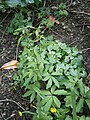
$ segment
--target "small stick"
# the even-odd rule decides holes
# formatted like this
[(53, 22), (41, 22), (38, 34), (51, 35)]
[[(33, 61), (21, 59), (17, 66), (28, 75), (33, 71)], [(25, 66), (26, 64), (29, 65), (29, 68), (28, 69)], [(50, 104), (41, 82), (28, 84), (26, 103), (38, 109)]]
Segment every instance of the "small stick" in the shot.
[(68, 11), (73, 13), (84, 14), (90, 16), (90, 13), (88, 13), (83, 11), (77, 12), (79, 11)]
[(10, 117), (9, 117), (4, 120), (9, 120), (11, 118), (15, 116), (15, 114), (11, 114)]
[(20, 105), (20, 104), (15, 101), (11, 99), (2, 99), (4, 100), (0, 100), (0, 102), (13, 102), (14, 103), (18, 106), (24, 111), (26, 110)]
[(78, 41), (79, 41), (81, 40), (77, 40), (72, 42), (68, 45), (71, 45)]
[(89, 50), (90, 50), (90, 48), (85, 48), (87, 49), (83, 49), (82, 52)]
[(64, 39), (66, 39), (64, 37), (51, 29), (50, 29), (53, 33)]
[(1, 25), (8, 16), (11, 12), (10, 10), (7, 15), (6, 15), (4, 19), (3, 17), (3, 19), (0, 23)]

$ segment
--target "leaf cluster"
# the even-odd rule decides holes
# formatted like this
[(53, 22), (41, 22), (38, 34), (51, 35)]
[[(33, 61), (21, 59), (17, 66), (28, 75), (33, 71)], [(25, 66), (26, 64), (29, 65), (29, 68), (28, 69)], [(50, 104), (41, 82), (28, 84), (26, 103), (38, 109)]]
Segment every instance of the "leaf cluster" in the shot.
[[(90, 89), (84, 85), (82, 79), (88, 75), (82, 65), (82, 59), (83, 59), (80, 51), (78, 51), (76, 47), (70, 47), (66, 45), (66, 44), (56, 40), (50, 41), (51, 37), (48, 36), (47, 38), (41, 39), (39, 45), (29, 44), (24, 45), (24, 49), (21, 55), (20, 56), (20, 62), (18, 66), (18, 71), (14, 76), (15, 81), (15, 85), (18, 85), (24, 88), (25, 88), (26, 93), (22, 96), (24, 97), (28, 97), (30, 99), (30, 103), (35, 104), (33, 105), (37, 106), (36, 117), (34, 115), (35, 120), (37, 118), (38, 120), (42, 118), (42, 120), (47, 120), (41, 116), (44, 116), (42, 115), (48, 116), (45, 118), (48, 118), (52, 120), (60, 120), (58, 119), (66, 120), (71, 119), (76, 120), (80, 118), (77, 115), (77, 113), (83, 113), (84, 104), (86, 103), (87, 104), (89, 109), (90, 109)], [(54, 115), (54, 117), (51, 116), (50, 109), (51, 107), (57, 109), (57, 111)], [(66, 116), (68, 112), (69, 116)], [(71, 110), (72, 108), (72, 112), (71, 114)], [(73, 114), (73, 117), (69, 117), (72, 116)]]

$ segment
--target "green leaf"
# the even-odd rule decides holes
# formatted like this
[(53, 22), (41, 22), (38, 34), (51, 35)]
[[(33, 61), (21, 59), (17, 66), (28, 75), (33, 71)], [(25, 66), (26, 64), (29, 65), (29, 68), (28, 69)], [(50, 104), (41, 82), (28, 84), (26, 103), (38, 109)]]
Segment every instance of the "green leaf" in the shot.
[(54, 84), (51, 88), (51, 92), (53, 95), (54, 90), (55, 92), (56, 87)]
[(57, 97), (53, 96), (53, 99), (55, 104), (59, 109), (61, 104)]
[(42, 89), (41, 94), (46, 95), (51, 95), (50, 91), (44, 90), (43, 91)]
[(80, 88), (80, 93), (83, 97), (85, 93), (84, 85), (82, 81), (82, 79), (81, 79), (79, 81), (78, 79), (79, 90)]
[(47, 96), (41, 101), (42, 105), (44, 105), (48, 102), (51, 97), (52, 96)]
[(26, 3), (30, 3), (30, 4), (35, 2), (33, 1), (35, 0), (26, 0)]
[(90, 98), (90, 91), (89, 89), (86, 93), (86, 97), (89, 98)]
[(69, 116), (66, 116), (65, 120), (73, 120), (71, 116), (67, 115)]
[(52, 104), (52, 96), (45, 105), (44, 108), (45, 112), (48, 112)]
[(68, 92), (64, 90), (56, 90), (56, 92), (55, 90), (53, 94), (56, 95), (67, 95)]
[(48, 74), (46, 74), (46, 77), (42, 80), (45, 81), (46, 81), (50, 79), (50, 75)]
[(87, 76), (87, 72), (85, 70), (81, 73), (81, 77), (85, 78)]
[(25, 79), (25, 81), (23, 85), (23, 86), (27, 86), (31, 80), (28, 78), (29, 79)]
[(51, 75), (57, 76), (61, 74), (58, 72), (53, 72), (52, 71)]
[(70, 68), (70, 74), (75, 77), (78, 76), (78, 75), (77, 71), (72, 68), (71, 70)]
[(69, 13), (65, 10), (63, 10), (63, 15), (67, 16), (68, 14)]
[(84, 105), (84, 99), (82, 97), (78, 102), (76, 107), (76, 111), (78, 114)]
[(90, 99), (87, 99), (85, 100), (90, 110)]
[(48, 81), (47, 86), (46, 84), (46, 89), (50, 88), (52, 85), (52, 81), (51, 77)]
[(39, 69), (41, 73), (42, 73), (44, 69), (44, 65), (42, 61), (39, 66)]
[(35, 98), (35, 91), (30, 97), (30, 104)]
[(58, 80), (53, 77), (51, 77), (55, 85), (59, 88), (59, 82), (57, 81)]
[(50, 66), (49, 71), (51, 74), (52, 70), (53, 72), (54, 66)]
[(27, 97), (31, 95), (32, 93), (32, 91), (30, 90), (26, 92), (25, 93), (23, 96), (23, 97)]
[(41, 93), (40, 89), (34, 85), (31, 87), (33, 88), (35, 92), (40, 93)]
[(86, 117), (86, 120), (90, 120), (90, 117)]
[(64, 98), (65, 102), (65, 106), (68, 107), (72, 107), (72, 105), (71, 96), (66, 96), (65, 100)]
[(42, 60), (40, 58), (40, 57), (38, 49), (38, 46), (35, 46), (34, 49), (34, 54), (35, 54), (38, 61)]
[(73, 116), (73, 120), (77, 120), (76, 109), (76, 97), (73, 87), (71, 90), (71, 98), (72, 110)]
[(82, 116), (81, 116), (79, 120), (86, 120), (84, 115)]

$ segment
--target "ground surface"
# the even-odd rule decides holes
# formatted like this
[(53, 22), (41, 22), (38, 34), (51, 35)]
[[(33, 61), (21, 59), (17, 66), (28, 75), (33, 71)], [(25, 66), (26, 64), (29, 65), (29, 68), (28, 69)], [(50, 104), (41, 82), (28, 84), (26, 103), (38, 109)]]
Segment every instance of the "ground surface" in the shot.
[[(79, 0), (77, 1), (79, 2), (74, 2), (68, 1), (67, 3), (69, 11), (69, 16), (65, 18), (60, 19), (60, 22), (64, 22), (64, 26), (60, 25), (55, 25), (53, 29), (50, 31), (49, 32), (55, 36), (55, 37), (61, 39), (63, 43), (64, 42), (70, 45), (71, 46), (77, 46), (78, 48), (78, 49), (82, 50), (84, 58), (84, 64), (89, 76), (90, 70), (90, 1), (88, 0)], [(30, 107), (29, 102), (25, 99), (22, 98), (22, 95), (23, 91), (19, 89), (18, 90), (14, 90), (14, 89), (12, 86), (13, 82), (12, 78), (13, 72), (12, 70), (6, 71), (8, 70), (0, 70), (0, 120), (30, 120), (32, 119), (28, 116), (19, 117), (18, 112), (18, 111), (22, 111), (24, 108), (28, 110), (30, 109)], [(3, 27), (1, 27), (0, 32), (0, 67), (5, 63), (9, 62), (7, 61), (15, 60), (18, 55), (17, 48), (17, 42), (16, 38), (6, 32), (6, 27), (7, 27), (10, 16), (4, 17), (7, 15), (0, 13), (0, 22)], [(85, 81), (86, 85), (90, 87), (90, 80), (89, 82), (90, 77), (88, 76)], [(86, 113), (84, 114), (89, 114), (90, 112), (86, 108)], [(71, 12), (72, 11), (74, 12)], [(7, 100), (8, 99), (10, 100)]]

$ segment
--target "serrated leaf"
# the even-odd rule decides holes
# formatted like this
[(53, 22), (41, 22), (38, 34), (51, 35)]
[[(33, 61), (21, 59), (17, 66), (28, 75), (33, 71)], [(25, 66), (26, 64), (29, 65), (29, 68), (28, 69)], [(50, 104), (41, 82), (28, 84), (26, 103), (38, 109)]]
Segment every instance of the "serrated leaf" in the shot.
[(53, 96), (53, 99), (55, 104), (59, 109), (61, 104), (57, 97)]
[(52, 85), (52, 81), (51, 77), (48, 81), (47, 86), (46, 84), (46, 89), (50, 88)]
[(59, 82), (57, 80), (57, 78), (56, 80), (53, 76), (52, 79), (55, 85), (59, 88)]
[(52, 104), (52, 96), (45, 105), (44, 108), (45, 112), (48, 112)]
[(76, 112), (79, 113), (81, 109), (84, 105), (84, 99), (82, 97), (78, 102), (76, 106)]
[(87, 99), (85, 100), (90, 110), (90, 99)]
[(79, 87), (80, 91), (80, 93), (83, 97), (85, 93), (84, 85), (82, 81), (82, 80), (81, 78), (78, 82)]
[(53, 94), (56, 95), (67, 95), (68, 92), (64, 90), (56, 90), (56, 92), (55, 90)]

